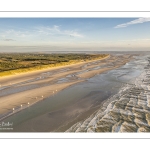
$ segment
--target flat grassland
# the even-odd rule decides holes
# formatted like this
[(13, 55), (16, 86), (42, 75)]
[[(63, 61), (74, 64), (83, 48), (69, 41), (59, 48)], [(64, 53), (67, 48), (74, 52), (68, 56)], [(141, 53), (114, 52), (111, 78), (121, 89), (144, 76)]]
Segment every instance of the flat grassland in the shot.
[(48, 68), (55, 67), (63, 66), (77, 63), (82, 62), (99, 59), (105, 58), (109, 56), (108, 54), (95, 54), (97, 55), (91, 54), (47, 54), (21, 53), (1, 53), (0, 56), (0, 77), (10, 75), (19, 74), (19, 73), (32, 71), (44, 69)]

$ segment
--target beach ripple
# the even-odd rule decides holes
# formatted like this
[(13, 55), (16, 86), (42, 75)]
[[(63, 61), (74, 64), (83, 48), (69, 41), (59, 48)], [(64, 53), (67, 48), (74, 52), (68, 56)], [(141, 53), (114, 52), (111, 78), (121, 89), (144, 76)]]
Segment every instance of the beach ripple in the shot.
[(122, 88), (119, 92), (119, 93), (113, 96), (107, 100), (106, 101), (97, 113), (96, 113), (92, 115), (84, 121), (76, 123), (73, 127), (69, 128), (66, 132), (150, 132), (150, 85), (149, 87), (150, 79), (150, 58), (148, 58), (148, 62), (149, 62), (145, 68), (145, 71), (138, 77), (136, 79), (134, 84), (129, 84)]

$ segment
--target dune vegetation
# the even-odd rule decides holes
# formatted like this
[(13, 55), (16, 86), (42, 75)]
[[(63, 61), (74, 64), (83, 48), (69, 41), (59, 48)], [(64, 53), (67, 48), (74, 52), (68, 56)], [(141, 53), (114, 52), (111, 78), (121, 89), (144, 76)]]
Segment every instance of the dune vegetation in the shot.
[(28, 53), (1, 53), (0, 56), (0, 76), (4, 76), (18, 74), (24, 72), (39, 70), (48, 68), (55, 67), (63, 66), (77, 63), (87, 61), (100, 59), (110, 56), (107, 54), (46, 54)]

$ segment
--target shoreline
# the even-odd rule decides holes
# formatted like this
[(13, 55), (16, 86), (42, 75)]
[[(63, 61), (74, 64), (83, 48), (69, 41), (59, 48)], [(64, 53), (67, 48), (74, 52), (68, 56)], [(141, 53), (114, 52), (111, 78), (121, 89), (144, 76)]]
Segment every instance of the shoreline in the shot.
[(97, 111), (85, 119), (79, 122), (78, 122), (66, 130), (65, 132), (150, 132), (150, 102), (149, 98), (150, 93), (149, 82), (148, 82), (150, 71), (148, 67), (149, 63), (144, 67), (145, 69), (141, 72), (139, 76), (138, 76), (130, 83), (125, 84), (119, 91), (118, 93), (112, 96), (105, 101)]

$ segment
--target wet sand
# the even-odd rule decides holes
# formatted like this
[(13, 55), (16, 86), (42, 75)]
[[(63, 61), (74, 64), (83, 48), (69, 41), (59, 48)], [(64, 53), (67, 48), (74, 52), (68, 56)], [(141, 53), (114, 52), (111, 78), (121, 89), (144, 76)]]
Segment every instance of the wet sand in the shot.
[(150, 76), (150, 57), (146, 56), (143, 60), (139, 60), (140, 63), (143, 67), (143, 71), (140, 76), (139, 76), (134, 80), (124, 86), (117, 94), (110, 98), (101, 106), (97, 112), (86, 119), (79, 122), (75, 124), (65, 132), (150, 132), (150, 88), (149, 84)]
[[(85, 81), (90, 78), (94, 76), (102, 73), (119, 67), (131, 60), (132, 56), (130, 55), (123, 55), (115, 56), (111, 55), (109, 58), (102, 60), (98, 60), (90, 62), (85, 62), (85, 63), (68, 66), (62, 68), (39, 71), (32, 73), (26, 74), (10, 77), (1, 78), (0, 81), (1, 85), (0, 96), (0, 110), (1, 118), (9, 114), (14, 114), (24, 108), (32, 109), (32, 104), (38, 102), (43, 103), (47, 101), (49, 97), (59, 94), (60, 91), (69, 86)], [(64, 130), (70, 126), (69, 119), (72, 125), (74, 122), (71, 118), (76, 118), (80, 119), (85, 117), (83, 112), (90, 114), (94, 112), (101, 103), (101, 102), (109, 97), (109, 92), (105, 95), (99, 91), (96, 93), (90, 93), (88, 96), (81, 99), (74, 100), (73, 103), (68, 101), (69, 102), (63, 102), (57, 101), (53, 102), (52, 109), (47, 113), (48, 109), (42, 112), (44, 113), (33, 117), (25, 123), (24, 118), (21, 123), (14, 128), (14, 131), (60, 131)], [(39, 109), (44, 109), (46, 108), (39, 107), (39, 103), (38, 105)], [(99, 102), (98, 99), (102, 99)], [(34, 129), (30, 128), (34, 126)], [(65, 125), (65, 128), (62, 127)], [(14, 107), (14, 111), (12, 110)]]
[[(44, 97), (45, 98), (49, 96), (54, 92), (52, 91), (56, 92), (67, 87), (68, 86), (72, 85), (70, 84), (78, 83), (80, 80), (77, 81), (75, 75), (73, 78), (72, 76), (68, 79), (70, 79), (70, 82), (65, 82), (63, 83), (63, 77), (65, 77), (68, 75), (75, 73), (81, 69), (82, 65), (84, 65), (87, 63), (82, 63), (66, 66), (62, 67), (58, 67), (50, 69), (36, 71), (32, 72), (24, 73), (18, 75), (14, 75), (0, 78), (0, 102), (2, 106), (4, 100), (4, 106), (9, 105), (9, 100), (11, 100), (10, 104), (12, 105), (16, 105), (14, 103), (18, 96), (18, 100), (19, 104), (23, 103), (27, 103), (28, 101), (35, 102), (34, 98), (35, 98), (37, 102), (39, 98), (39, 101), (41, 97), (42, 99), (42, 95), (48, 92), (49, 94)], [(6, 111), (1, 109), (2, 108), (0, 105), (0, 113), (4, 113)], [(25, 100), (21, 99), (20, 98), (20, 97), (25, 98)], [(45, 92), (44, 91), (44, 90), (49, 90)], [(30, 99), (27, 97), (31, 97)], [(91, 61), (87, 62), (90, 63)], [(14, 98), (12, 97), (13, 95), (14, 97)], [(37, 96), (38, 99), (36, 99)], [(62, 81), (59, 80), (61, 80), (62, 78)], [(5, 108), (8, 109), (10, 108)], [(11, 95), (11, 99), (10, 97)]]

